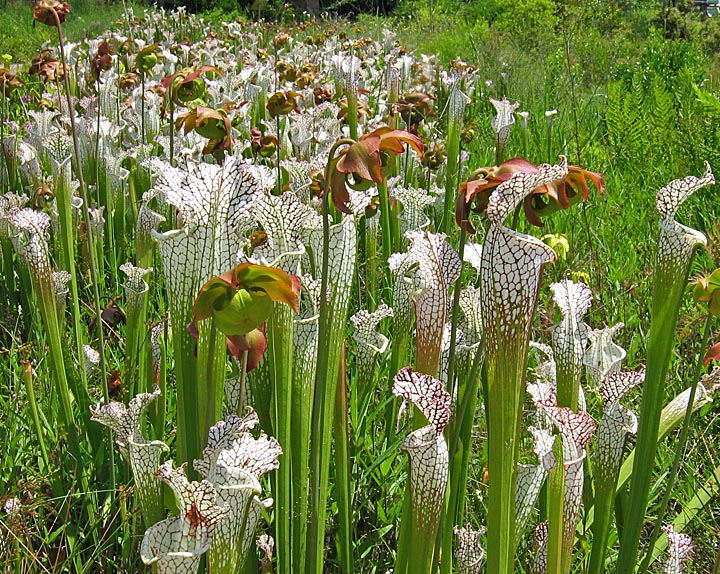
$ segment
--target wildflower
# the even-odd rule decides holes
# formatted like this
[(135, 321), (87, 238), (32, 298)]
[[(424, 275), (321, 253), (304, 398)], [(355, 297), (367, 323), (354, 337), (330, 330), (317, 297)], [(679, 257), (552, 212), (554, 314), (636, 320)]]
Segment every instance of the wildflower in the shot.
[(268, 112), (272, 118), (276, 118), (282, 115), (287, 115), (293, 111), (300, 113), (300, 109), (298, 108), (297, 99), (300, 95), (299, 93), (292, 91), (288, 91), (286, 92), (277, 92), (268, 99), (266, 106)]
[(258, 329), (269, 317), (273, 310), (273, 301), (285, 302), (297, 312), (299, 308), (298, 296), (300, 288), (299, 280), (280, 269), (248, 263), (244, 263), (227, 272), (212, 278), (200, 289), (193, 307), (193, 320), (189, 327), (192, 334), (197, 334), (197, 321), (213, 317), (216, 327), (228, 338), (228, 346), (235, 356), (240, 360), (240, 351), (251, 351), (248, 361), (248, 371), (257, 365), (265, 349), (264, 334)]
[(4, 97), (9, 97), (14, 90), (25, 83), (16, 73), (4, 68), (0, 68), (0, 93)]
[[(605, 185), (603, 175), (575, 166), (567, 166), (568, 173), (558, 179), (540, 185), (529, 193), (523, 200), (523, 209), (529, 222), (539, 227), (544, 227), (540, 217), (545, 217), (560, 209), (565, 209), (581, 200), (587, 201), (589, 194), (588, 179), (593, 183), (600, 194), (604, 193)], [(467, 182), (462, 183), (456, 206), (456, 220), (459, 225), (466, 225), (470, 233), (476, 232), (469, 221), (470, 211), (481, 213), (486, 211), (491, 193), (501, 184), (508, 181), (516, 174), (538, 174), (541, 168), (523, 158), (512, 158), (497, 166), (480, 168), (474, 171)]]
[(202, 152), (203, 155), (213, 155), (221, 164), (224, 159), (225, 153), (232, 153), (234, 141), (231, 134), (232, 132), (231, 123), (227, 112), (224, 108), (214, 109), (199, 105), (196, 108), (178, 116), (175, 122), (176, 129), (183, 127), (184, 134), (188, 134), (191, 130), (195, 130), (201, 136), (209, 139)]
[(720, 269), (716, 269), (709, 276), (696, 278), (693, 293), (693, 299), (697, 302), (708, 302), (708, 311), (716, 317), (720, 317)]
[(520, 118), (520, 124), (523, 130), (527, 130), (528, 126), (528, 121), (530, 114), (529, 112), (525, 111), (519, 111), (521, 112), (517, 112), (517, 114)]
[(145, 47), (136, 54), (135, 59), (135, 69), (142, 74), (146, 74), (150, 72), (154, 66), (158, 63), (160, 56), (160, 45), (156, 43)]
[(100, 83), (100, 75), (102, 72), (110, 69), (112, 65), (112, 55), (115, 49), (113, 45), (109, 44), (107, 40), (104, 40), (100, 45), (96, 53), (91, 62), (91, 71), (96, 82)]
[(222, 76), (222, 72), (216, 67), (205, 65), (195, 70), (191, 69), (184, 69), (162, 79), (160, 84), (166, 91), (174, 103), (179, 106), (183, 105), (189, 102), (203, 97), (206, 90), (205, 84), (202, 78), (203, 74), (213, 73)]
[(35, 74), (40, 76), (44, 83), (54, 83), (62, 80), (69, 69), (51, 55), (50, 50), (42, 50), (33, 57), (29, 71), (30, 74)]
[(70, 12), (70, 8), (67, 2), (61, 2), (58, 0), (37, 0), (33, 6), (34, 20), (46, 25), (54, 27), (63, 23)]
[(403, 144), (409, 145), (421, 156), (423, 152), (423, 144), (417, 136), (405, 131), (397, 130), (384, 126), (360, 137), (361, 138), (340, 151), (339, 157), (333, 158), (334, 166), (332, 172), (330, 184), (333, 203), (338, 210), (350, 214), (350, 195), (346, 185), (347, 176), (351, 174), (367, 182), (384, 183), (385, 179), (392, 167), (392, 157), (405, 151)]
[(436, 99), (428, 94), (416, 91), (409, 94), (397, 102), (397, 108), (402, 118), (407, 123), (409, 133), (417, 134), (421, 122), (427, 120), (435, 115), (432, 109), (432, 102)]

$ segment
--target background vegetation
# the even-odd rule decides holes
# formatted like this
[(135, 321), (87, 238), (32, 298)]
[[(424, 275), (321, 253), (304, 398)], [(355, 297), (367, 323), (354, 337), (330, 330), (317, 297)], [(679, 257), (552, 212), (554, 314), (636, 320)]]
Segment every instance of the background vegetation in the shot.
[[(489, 125), (493, 112), (487, 97), (517, 99), (530, 115), (526, 131), (515, 125), (508, 146), (508, 157), (521, 154), (536, 162), (551, 161), (563, 152), (571, 162), (605, 174), (607, 194), (593, 197), (588, 205), (549, 220), (543, 233), (566, 233), (571, 247), (566, 260), (549, 271), (549, 280), (557, 280), (571, 272), (588, 278), (596, 296), (589, 320), (594, 324), (626, 323), (617, 341), (628, 350), (629, 367), (636, 367), (643, 356), (649, 309), (649, 275), (655, 250), (650, 238), (656, 237), (655, 191), (674, 178), (702, 172), (704, 159), (720, 170), (720, 18), (706, 18), (687, 1), (671, 7), (653, 1), (453, 0), (324, 0), (316, 6), (332, 15), (306, 32), (322, 30), (381, 38), (392, 28), (406, 48), (436, 55), (445, 65), (461, 60), (485, 78), (484, 90), (467, 111), (470, 160), (466, 170), (494, 163), (494, 135)], [(29, 349), (14, 344), (0, 349), (0, 444), (6, 445), (0, 458), (0, 491), (25, 499), (40, 497), (49, 477), (36, 476), (26, 446), (32, 425), (21, 406), (25, 402), (20, 372), (9, 367), (8, 358), (29, 355)], [(720, 431), (720, 406), (710, 405), (691, 436), (691, 447), (675, 496), (678, 507), (691, 498), (707, 480), (709, 471), (720, 464), (716, 437)], [(54, 41), (54, 29), (34, 26), (27, 3), (10, 0), (0, 14), (0, 55), (10, 54), (12, 67), (26, 70), (31, 58), (45, 41)], [(141, 10), (135, 3), (76, 0), (64, 29), (70, 41), (92, 36), (123, 20), (128, 9)], [(295, 31), (294, 18), (303, 15), (277, 2), (194, 1), (186, 4), (211, 20), (264, 17), (276, 19), (290, 31)], [(689, 200), (682, 221), (707, 232), (711, 247), (695, 263), (698, 272), (720, 266), (720, 201), (715, 187), (711, 194)], [(702, 312), (688, 300), (682, 312), (679, 351), (671, 366), (669, 397), (687, 384), (694, 360)], [(720, 529), (720, 511), (716, 503), (704, 508), (690, 530), (698, 543), (694, 573), (711, 573)], [(79, 537), (62, 525), (71, 503), (54, 500), (38, 511), (36, 528), (51, 543), (58, 536)], [(382, 545), (382, 534), (367, 529), (360, 553), (367, 562), (358, 571), (369, 573), (375, 545)], [(472, 468), (471, 483), (477, 491), (483, 489), (483, 466)], [(659, 472), (671, 463), (672, 447), (661, 450)], [(103, 539), (109, 548), (123, 538), (123, 532)], [(353, 21), (336, 20), (335, 14), (354, 14)], [(539, 328), (555, 321), (548, 316), (539, 318)], [(551, 123), (544, 112), (558, 110)], [(66, 557), (53, 555), (52, 562), (62, 562)]]

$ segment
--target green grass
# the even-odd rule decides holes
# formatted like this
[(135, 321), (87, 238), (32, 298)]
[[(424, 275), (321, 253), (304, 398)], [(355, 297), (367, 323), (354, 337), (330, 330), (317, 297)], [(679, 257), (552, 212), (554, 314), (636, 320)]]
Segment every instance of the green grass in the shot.
[[(29, 64), (33, 55), (39, 51), (46, 42), (53, 46), (57, 39), (55, 29), (41, 25), (33, 26), (33, 14), (30, 2), (18, 0), (8, 0), (7, 5), (0, 12), (0, 28), (3, 32), (0, 36), (0, 55), (9, 53), (13, 58), (13, 63)], [(63, 28), (67, 40), (72, 42), (94, 37), (112, 27), (116, 26), (118, 21), (124, 17), (125, 6), (138, 8), (136, 2), (123, 2), (119, 0), (100, 1), (86, 0), (70, 2), (72, 11)]]

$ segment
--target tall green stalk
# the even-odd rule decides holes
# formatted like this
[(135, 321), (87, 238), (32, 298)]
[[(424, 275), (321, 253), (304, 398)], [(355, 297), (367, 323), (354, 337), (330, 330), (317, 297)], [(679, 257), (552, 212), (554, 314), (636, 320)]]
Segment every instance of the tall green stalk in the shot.
[[(311, 437), (313, 402), (317, 355), (318, 317), (314, 316), (296, 322), (294, 328), (294, 348), (293, 383), (291, 407), (292, 411), (292, 436), (294, 440), (291, 455), (293, 489), (292, 534), (292, 559), (294, 564), (304, 564), (306, 553), (307, 519), (309, 507), (310, 451), (308, 447)], [(278, 547), (278, 554), (282, 551)], [(284, 549), (287, 553), (290, 549)]]
[(289, 454), (279, 468), (275, 476), (276, 487), (273, 493), (277, 512), (275, 522), (278, 551), (278, 567), (280, 571), (294, 572), (291, 549), (293, 540), (292, 485), (293, 467), (291, 454), (297, 448), (304, 448), (292, 437), (292, 404), (295, 399), (292, 395), (293, 385), (293, 311), (286, 305), (275, 302), (273, 314), (267, 324), (267, 339), (268, 345), (266, 359), (269, 363), (271, 381), (275, 408), (273, 426), (276, 437), (285, 452)]
[(648, 544), (648, 549), (639, 570), (639, 574), (646, 574), (652, 557), (652, 551), (661, 531), (665, 514), (668, 508), (678, 474), (679, 468), (684, 456), (690, 429), (690, 422), (693, 411), (693, 405), (703, 366), (702, 350), (705, 349), (710, 338), (715, 317), (711, 313), (707, 314), (702, 338), (700, 342), (700, 351), (697, 356), (696, 367), (684, 416), (679, 439), (676, 444), (672, 465), (665, 486), (665, 491), (656, 517), (655, 522)]
[[(50, 159), (55, 183), (55, 196), (59, 222), (60, 264), (63, 269), (69, 272), (71, 276), (70, 287), (70, 292), (72, 320), (72, 326), (77, 356), (82, 357), (84, 340), (82, 329), (83, 323), (80, 311), (80, 298), (78, 293), (77, 268), (75, 253), (75, 238), (74, 234), (75, 226), (72, 215), (71, 178), (70, 159), (68, 155), (63, 161), (60, 157)], [(86, 377), (82, 368), (81, 371), (83, 383), (86, 386)]]
[(355, 269), (356, 247), (356, 228), (352, 218), (345, 218), (331, 229), (329, 225), (327, 200), (326, 196), (323, 202), (323, 230), (322, 243), (314, 246), (314, 252), (319, 259), (315, 267), (322, 269), (318, 339), (318, 349), (311, 437), (310, 512), (308, 527), (306, 574), (319, 574), (323, 571), (324, 535), (329, 483), (330, 456), (337, 375), (339, 367), (344, 333), (347, 322), (349, 299)]
[(387, 261), (393, 252), (393, 217), (391, 213), (387, 184), (385, 182), (377, 184), (378, 194), (380, 206), (380, 224), (382, 235), (382, 249), (384, 260)]
[(50, 460), (48, 455), (48, 451), (45, 440), (45, 433), (40, 420), (38, 404), (34, 390), (33, 373), (32, 364), (28, 361), (21, 361), (22, 367), (22, 376), (26, 391), (28, 403), (39, 446), (40, 446), (41, 455), (45, 468), (40, 470), (47, 471), (50, 467)]
[(454, 530), (449, 526), (464, 523), (464, 514), (469, 460), (472, 449), (472, 430), (475, 420), (475, 413), (481, 380), (484, 351), (479, 345), (474, 350), (474, 356), (471, 369), (463, 381), (459, 380), (457, 385), (458, 389), (459, 404), (454, 419), (450, 425), (451, 437), (449, 444), (450, 470), (444, 514), (444, 518), (441, 522), (440, 529), (442, 549), (440, 555), (446, 558), (441, 561), (440, 570), (443, 574), (452, 573), (452, 560), (447, 559), (452, 553), (453, 538)]
[(339, 532), (338, 549), (340, 558), (341, 570), (342, 574), (354, 574), (354, 560), (352, 534), (353, 530), (352, 526), (353, 510), (352, 497), (353, 490), (351, 470), (352, 470), (349, 433), (348, 408), (349, 410), (346, 370), (345, 349), (343, 349), (338, 375), (336, 397), (334, 423), (335, 451), (336, 455), (335, 466), (335, 483), (337, 491)]
[(657, 193), (657, 207), (661, 217), (660, 222), (661, 231), (655, 266), (650, 330), (647, 348), (647, 368), (640, 414), (636, 452), (630, 486), (630, 497), (627, 515), (622, 534), (617, 574), (631, 574), (635, 569), (638, 547), (648, 499), (657, 445), (658, 430), (666, 377), (672, 352), (675, 329), (695, 250), (700, 245), (706, 244), (706, 237), (696, 230), (682, 226), (674, 220), (675, 213), (682, 203), (696, 190), (715, 182), (708, 163), (705, 174), (699, 178), (692, 176), (672, 182)]
[(9, 219), (11, 231), (15, 233), (13, 240), (16, 251), (27, 263), (49, 347), (48, 359), (60, 407), (60, 421), (64, 430), (67, 434), (69, 449), (76, 472), (82, 470), (82, 460), (79, 436), (75, 421), (64, 359), (64, 348), (58, 321), (56, 301), (52, 279), (48, 246), (47, 242), (50, 219), (46, 213), (25, 209), (13, 213)]
[[(89, 199), (83, 175), (75, 117), (75, 111), (72, 100), (68, 74), (64, 73), (63, 77), (67, 110), (69, 116), (80, 196), (83, 202), (82, 211), (87, 237), (87, 246), (88, 264), (92, 286), (93, 303), (100, 362), (101, 387), (105, 403), (109, 402), (109, 395), (107, 371), (105, 357), (104, 326), (99, 291), (99, 281), (94, 250), (94, 241), (89, 206)], [(82, 410), (80, 417), (91, 445), (94, 446), (99, 438), (89, 424), (89, 414), (86, 408), (84, 391), (79, 398)], [(51, 7), (51, 11), (57, 31), (62, 65), (67, 69), (61, 19), (57, 11)], [(108, 464), (111, 491), (115, 491), (116, 473), (114, 451), (110, 448)], [(88, 488), (86, 472), (80, 472), (81, 486)], [(95, 509), (92, 504), (87, 506), (91, 520), (94, 520)], [(76, 311), (76, 319), (79, 319), (79, 311)], [(84, 372), (81, 376), (85, 386)], [(73, 305), (79, 305), (76, 298)], [(57, 351), (62, 352), (59, 347)]]
[(548, 531), (546, 545), (547, 557), (546, 572), (551, 572), (559, 574), (564, 571), (563, 562), (563, 542), (565, 494), (565, 470), (563, 462), (563, 455), (562, 438), (557, 434), (553, 448), (553, 455), (556, 462), (554, 467), (549, 471), (547, 483), (548, 513), (547, 519), (548, 525)]
[[(577, 412), (580, 388), (580, 379), (584, 368), (583, 361), (588, 339), (588, 328), (582, 321), (592, 302), (592, 294), (585, 284), (566, 280), (551, 285), (555, 301), (562, 313), (562, 321), (554, 327), (552, 333), (553, 349), (557, 367), (556, 371), (557, 399), (558, 406), (568, 408), (573, 412)], [(567, 480), (574, 479), (578, 472), (577, 465), (583, 466), (582, 458), (577, 462), (578, 452), (573, 452), (567, 461), (563, 455), (563, 449), (567, 449), (570, 445), (557, 446), (567, 439), (558, 437), (555, 448), (557, 464), (549, 471), (548, 489), (548, 506), (550, 510), (547, 545), (549, 570), (561, 574), (569, 572), (572, 549), (573, 537), (566, 533), (574, 531), (576, 527), (575, 518), (577, 514), (565, 506), (572, 501), (573, 492), (565, 485)], [(557, 569), (559, 563), (561, 568)]]
[(149, 365), (148, 357), (150, 353), (149, 332), (145, 324), (149, 286), (142, 277), (154, 269), (145, 269), (126, 263), (119, 268), (127, 275), (127, 279), (123, 286), (125, 290), (126, 306), (126, 337), (125, 378), (130, 390), (129, 394), (133, 396), (138, 392), (148, 392), (152, 390), (147, 384), (150, 379), (147, 369)]
[(555, 253), (539, 240), (510, 230), (502, 225), (505, 219), (525, 196), (541, 185), (563, 177), (568, 171), (564, 163), (557, 166), (544, 165), (536, 175), (517, 174), (493, 192), (487, 212), (491, 222), (482, 251), (481, 297), (487, 372), (488, 400), (486, 406), (488, 422), (488, 468), (489, 476), (488, 503), (488, 574), (510, 574), (514, 571), (515, 553), (515, 499), (527, 357), (531, 327), (543, 264), (556, 260)]

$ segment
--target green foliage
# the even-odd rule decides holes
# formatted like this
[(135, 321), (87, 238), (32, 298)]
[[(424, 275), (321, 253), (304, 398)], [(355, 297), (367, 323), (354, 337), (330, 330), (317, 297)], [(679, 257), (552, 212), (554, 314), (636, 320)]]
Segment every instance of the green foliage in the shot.
[[(55, 29), (47, 26), (33, 26), (32, 10), (29, 3), (16, 0), (10, 0), (5, 8), (0, 11), (0, 54), (8, 53), (12, 55), (15, 62), (28, 63), (44, 42), (55, 43), (57, 36)], [(137, 9), (140, 2), (135, 0), (129, 0), (124, 3), (115, 1), (111, 2), (97, 2), (90, 0), (78, 0), (71, 3), (72, 16), (67, 19), (63, 29), (68, 41), (78, 41), (85, 37), (94, 37), (115, 25), (123, 18), (125, 6)]]
[(530, 38), (534, 35), (543, 36), (554, 31), (557, 20), (555, 14), (556, 7), (554, 0), (498, 0), (499, 10), (494, 24), (498, 30), (507, 32), (521, 38)]
[[(519, 222), (522, 231), (563, 239), (570, 246), (563, 261), (545, 269), (548, 280), (558, 280), (569, 273), (592, 284), (596, 299), (587, 321), (595, 327), (623, 320), (627, 325), (618, 342), (627, 348), (632, 368), (643, 361), (650, 294), (648, 278), (654, 255), (654, 190), (680, 174), (697, 173), (702, 158), (720, 166), (720, 102), (707, 51), (720, 44), (720, 18), (702, 22), (689, 15), (690, 41), (667, 38), (659, 27), (649, 33), (647, 24), (656, 10), (652, 1), (568, 2), (566, 11), (558, 11), (559, 2), (548, 0), (486, 0), (404, 0), (396, 10), (398, 37), (411, 48), (437, 55), (448, 73), (451, 61), (460, 58), (476, 68), (478, 80), (464, 119), (475, 138), (462, 141), (462, 150), (471, 155), (460, 163), (461, 178), (474, 168), (494, 163), (494, 135), (489, 123), (494, 113), (487, 97), (518, 99), (529, 114), (526, 131), (517, 120), (507, 145), (507, 157), (524, 155), (537, 162), (557, 160), (558, 153), (606, 176), (607, 192), (580, 209), (557, 213), (540, 233)], [(7, 495), (24, 497), (25, 538), (9, 547), (10, 562), (24, 569), (29, 547), (39, 556), (52, 556), (67, 571), (82, 571), (84, 562), (109, 571), (137, 571), (136, 549), (142, 529), (126, 495), (107, 497), (112, 488), (93, 484), (69, 498), (52, 498), (53, 471), (39, 453), (36, 426), (28, 412), (29, 391), (22, 384), (18, 359), (43, 356), (45, 342), (31, 313), (23, 311), (19, 317), (3, 307), (0, 357), (0, 437), (8, 446), (0, 459), (0, 484)], [(394, 564), (396, 526), (401, 517), (406, 473), (394, 419), (387, 425), (387, 414), (395, 405), (386, 397), (388, 382), (397, 370), (390, 358), (381, 358), (371, 381), (359, 380), (353, 366), (356, 354), (348, 348), (349, 440), (352, 514), (350, 524), (356, 571), (382, 574)], [(711, 439), (720, 424), (718, 407), (709, 405), (701, 429), (692, 429), (686, 481), (673, 490), (679, 504), (696, 500), (711, 470), (704, 460), (718, 456)], [(0, 25), (11, 33), (0, 37), (0, 51), (26, 63), (42, 38), (52, 39), (53, 29), (31, 28), (28, 7), (13, 2), (0, 16)], [(485, 521), (487, 444), (483, 416), (468, 419), (473, 426), (468, 475), (466, 517), (476, 525)], [(53, 466), (62, 456), (57, 418), (58, 399), (48, 381), (48, 360), (35, 363), (39, 417)], [(672, 354), (667, 393), (677, 391), (687, 380), (696, 338), (698, 311), (686, 301), (681, 312), (682, 343)], [(697, 518), (698, 556), (693, 573), (706, 574), (715, 555), (708, 532), (720, 523), (717, 506), (708, 505)], [(95, 18), (104, 26), (122, 16), (122, 5), (72, 1), (73, 14), (86, 24)], [(686, 207), (682, 222), (708, 230), (720, 216), (720, 206), (711, 200)], [(117, 325), (106, 346), (109, 368), (121, 369), (129, 326)], [(163, 279), (156, 273), (146, 321), (155, 323), (166, 314), (167, 302), (161, 295)], [(338, 540), (338, 506), (345, 505), (332, 477), (328, 487), (332, 520), (326, 539)], [(83, 451), (88, 468), (105, 480), (109, 440), (91, 458)], [(365, 14), (358, 22), (375, 39), (394, 21)], [(206, 2), (215, 8), (206, 17), (213, 22), (238, 15), (236, 2)], [(20, 89), (11, 100), (10, 118), (22, 125), (26, 118), (20, 94), (37, 91), (38, 84)], [(345, 32), (353, 38), (354, 26), (338, 21), (310, 26), (308, 34)], [(280, 18), (293, 16), (273, 0), (246, 12)], [(83, 302), (89, 297), (85, 252), (78, 267), (78, 289)], [(384, 5), (377, 2), (327, 2), (322, 5), (354, 11)], [(365, 297), (385, 297), (362, 284), (353, 287), (353, 308)], [(328, 543), (325, 571), (336, 572), (343, 557)], [(102, 295), (106, 301), (122, 292), (110, 272)], [(445, 130), (445, 93), (433, 105), (439, 117), (437, 132)], [(117, 218), (128, 238), (132, 238), (134, 220), (130, 212)], [(545, 336), (550, 315), (542, 313), (534, 326), (534, 334)], [(661, 445), (657, 460), (662, 466), (673, 456), (672, 447)], [(69, 18), (67, 33), (77, 40), (83, 33)], [(168, 394), (168, 421), (177, 410), (172, 389)], [(549, 131), (544, 112), (557, 108), (553, 129)], [(551, 309), (546, 287), (542, 287), (539, 306)], [(92, 319), (88, 306), (82, 306), (81, 327)], [(268, 399), (265, 409), (296, 409), (297, 405), (273, 405)], [(128, 482), (128, 469), (118, 467), (121, 485)], [(91, 505), (101, 509), (92, 522), (87, 515)], [(380, 89), (370, 82), (371, 106)], [(11, 325), (20, 320), (26, 323), (22, 335)], [(266, 41), (278, 33), (277, 25), (266, 30)], [(427, 139), (443, 141), (445, 133), (430, 133)], [(66, 338), (67, 357), (78, 353)], [(27, 571), (42, 571), (41, 566), (28, 564)], [(140, 196), (150, 182), (132, 191)], [(523, 460), (533, 456), (523, 445)], [(90, 385), (101, 385), (95, 372)], [(335, 459), (335, 469), (348, 462)], [(517, 553), (525, 557), (523, 541)], [(582, 538), (583, 550), (592, 541)], [(696, 268), (707, 267), (707, 257)]]

